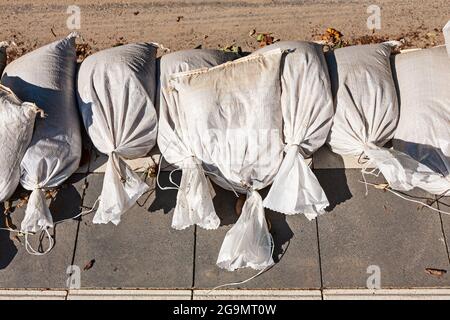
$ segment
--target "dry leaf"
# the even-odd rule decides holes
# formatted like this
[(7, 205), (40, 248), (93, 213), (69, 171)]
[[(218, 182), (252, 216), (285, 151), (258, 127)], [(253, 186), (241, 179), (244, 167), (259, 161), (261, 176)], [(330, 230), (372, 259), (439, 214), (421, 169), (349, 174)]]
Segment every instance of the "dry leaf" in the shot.
[(27, 194), (27, 196), (20, 198), (20, 199), (17, 205), (16, 204), (16, 208), (21, 208), (27, 205), (29, 196)]
[(427, 268), (425, 268), (426, 273), (428, 273), (430, 275), (440, 277), (447, 273), (447, 271), (443, 269)]
[(11, 212), (12, 208), (12, 202), (10, 200), (6, 200), (4, 203), (4, 214), (8, 216)]
[(85, 271), (90, 269), (94, 266), (95, 262), (95, 259), (90, 260), (84, 267), (83, 270), (85, 270)]
[(274, 42), (274, 37), (270, 34), (272, 33), (258, 33), (256, 39), (258, 43), (259, 41), (260, 47), (262, 47), (273, 44)]
[(378, 184), (374, 186), (376, 189), (384, 190), (388, 188), (389, 186), (389, 184), (385, 183), (381, 183), (383, 184)]

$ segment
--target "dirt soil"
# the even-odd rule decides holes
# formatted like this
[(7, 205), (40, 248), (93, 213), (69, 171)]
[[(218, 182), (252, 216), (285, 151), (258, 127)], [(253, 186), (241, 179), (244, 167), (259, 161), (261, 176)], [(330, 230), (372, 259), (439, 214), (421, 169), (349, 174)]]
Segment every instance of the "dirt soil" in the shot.
[(70, 31), (65, 24), (69, 16), (67, 9), (69, 5), (78, 5), (81, 11), (81, 27), (78, 31), (83, 37), (85, 44), (84, 50), (86, 54), (115, 45), (139, 41), (156, 41), (173, 50), (199, 47), (206, 48), (217, 48), (235, 44), (245, 51), (252, 51), (258, 47), (255, 35), (249, 36), (254, 32), (271, 32), (276, 39), (287, 40), (318, 40), (328, 27), (335, 28), (343, 33), (344, 39), (358, 42), (358, 38), (372, 34), (366, 25), (368, 16), (367, 9), (370, 4), (378, 4), (381, 8), (381, 29), (375, 33), (375, 37), (394, 39), (404, 39), (407, 47), (427, 47), (445, 43), (441, 30), (450, 17), (450, 5), (448, 0), (389, 0), (365, 1), (333, 0), (327, 1), (297, 0), (293, 1), (279, 0), (248, 0), (244, 1), (230, 0), (213, 1), (201, 0), (171, 0), (135, 1), (113, 0), (102, 1), (74, 0), (24, 0), (20, 1), (0, 0), (0, 40), (14, 41), (16, 47), (9, 49), (10, 60), (42, 45), (67, 35)]

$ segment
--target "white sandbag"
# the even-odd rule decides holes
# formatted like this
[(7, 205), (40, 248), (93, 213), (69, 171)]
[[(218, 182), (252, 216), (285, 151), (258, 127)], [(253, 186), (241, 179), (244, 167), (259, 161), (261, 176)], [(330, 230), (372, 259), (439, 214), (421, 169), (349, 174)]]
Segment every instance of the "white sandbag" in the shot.
[(390, 59), (391, 49), (395, 42), (379, 44), (349, 47), (335, 50), (333, 55), (328, 59), (335, 100), (336, 111), (329, 137), (328, 143), (333, 151), (339, 154), (356, 156), (361, 158), (366, 157), (368, 161), (362, 170), (363, 174), (375, 172), (366, 170), (366, 168), (373, 166), (381, 172), (391, 188), (401, 191), (409, 191), (416, 187), (435, 193), (439, 185), (445, 184), (444, 178), (434, 175), (430, 178), (431, 171), (407, 155), (398, 151), (382, 148), (385, 144), (393, 138), (398, 121), (399, 109), (395, 86), (391, 71)]
[[(169, 78), (167, 87), (162, 87), (162, 93), (172, 118), (177, 117), (174, 133), (186, 148), (187, 156), (190, 173), (186, 189), (179, 189), (190, 204), (189, 208), (194, 208), (200, 212), (200, 216), (209, 217), (214, 215), (210, 193), (204, 192), (201, 196), (208, 199), (199, 200), (200, 196), (194, 190), (207, 190), (206, 179), (192, 179), (192, 175), (202, 176), (207, 172), (211, 179), (222, 187), (247, 194), (247, 198), (238, 221), (227, 234), (218, 257), (217, 265), (230, 271), (243, 267), (262, 269), (272, 264), (271, 237), (265, 220), (262, 200), (257, 191), (271, 184), (282, 162), (284, 145), (282, 139), (281, 83), (280, 83), (282, 50), (276, 49), (265, 53), (253, 55), (214, 67), (172, 74)], [(186, 177), (184, 167), (181, 185)], [(165, 157), (164, 148), (160, 148)], [(203, 164), (203, 171), (198, 162)], [(191, 214), (184, 209), (186, 215)]]
[(400, 117), (393, 143), (395, 149), (407, 154), (417, 161), (410, 164), (412, 168), (420, 167), (424, 175), (419, 181), (411, 184), (415, 185), (419, 182), (433, 180), (433, 184), (429, 183), (430, 187), (420, 186), (430, 192), (437, 194), (450, 193), (450, 92), (449, 88), (450, 78), (450, 61), (444, 46), (397, 55), (395, 59), (395, 72), (398, 85), (400, 100)]
[(281, 80), (282, 89), (281, 104), (284, 126), (285, 156), (272, 186), (263, 204), (266, 208), (286, 214), (304, 213), (308, 219), (313, 219), (324, 212), (329, 203), (325, 194), (317, 179), (311, 170), (305, 163), (304, 158), (309, 157), (325, 143), (331, 126), (334, 112), (330, 81), (327, 66), (321, 45), (308, 42), (295, 42), (282, 42), (257, 50), (254, 54), (265, 52), (278, 48), (291, 51), (285, 55)]
[(10, 63), (5, 69), (1, 79), (1, 83), (11, 88), (21, 100), (35, 103), (45, 111), (46, 119), (37, 119), (32, 140), (21, 162), (21, 176), (20, 181), (24, 188), (32, 191), (21, 228), (22, 232), (35, 232), (54, 225), (46, 203), (43, 190), (59, 186), (77, 170), (81, 155), (81, 141), (79, 121), (76, 105), (74, 80), (76, 68), (75, 34), (71, 34), (67, 38), (56, 41), (31, 52)]
[(448, 22), (443, 29), (443, 32), (445, 39), (447, 50), (448, 55), (450, 58), (450, 21), (448, 21)]
[(41, 111), (35, 104), (27, 102), (20, 101), (11, 90), (0, 84), (0, 141), (1, 145), (0, 160), (0, 202), (7, 200), (13, 193), (19, 184), (20, 176), (20, 163), (31, 140), (33, 131), (36, 114)]
[(390, 44), (381, 44), (354, 46), (337, 49), (328, 59), (335, 103), (335, 114), (332, 127), (327, 141), (333, 152), (343, 155), (359, 156), (372, 147), (382, 147), (392, 139), (398, 120), (399, 110), (395, 86), (391, 72), (390, 58), (392, 49)]
[[(214, 209), (212, 201), (212, 192), (208, 179), (203, 172), (201, 160), (191, 157), (190, 140), (183, 140), (180, 132), (181, 128), (178, 112), (174, 105), (173, 101), (167, 101), (171, 96), (163, 97), (163, 92), (159, 89), (159, 118), (158, 145), (165, 159), (170, 163), (179, 168), (183, 168), (183, 176), (177, 196), (177, 203), (173, 216), (172, 227), (176, 229), (181, 230), (195, 224), (206, 229), (214, 229), (218, 228), (220, 221)], [(235, 59), (239, 56), (234, 53), (217, 50), (195, 49), (175, 52), (163, 56), (160, 61), (160, 75), (159, 88), (167, 87), (169, 78), (171, 74), (202, 68), (210, 68)], [(195, 188), (188, 187), (190, 181), (194, 181)]]
[(6, 49), (8, 45), (8, 43), (6, 42), (0, 42), (0, 75), (1, 75), (6, 65), (7, 59)]
[(78, 74), (78, 97), (79, 107), (86, 130), (97, 149), (108, 156), (108, 160), (98, 209), (93, 219), (93, 223), (106, 223), (111, 222), (117, 225), (120, 221), (121, 215), (131, 208), (139, 197), (149, 190), (149, 186), (125, 163), (124, 159), (135, 159), (147, 155), (156, 143), (157, 127), (157, 119), (154, 104), (156, 86), (155, 79), (155, 61), (157, 48), (151, 43), (138, 43), (125, 45), (101, 51), (86, 58), (81, 65)]

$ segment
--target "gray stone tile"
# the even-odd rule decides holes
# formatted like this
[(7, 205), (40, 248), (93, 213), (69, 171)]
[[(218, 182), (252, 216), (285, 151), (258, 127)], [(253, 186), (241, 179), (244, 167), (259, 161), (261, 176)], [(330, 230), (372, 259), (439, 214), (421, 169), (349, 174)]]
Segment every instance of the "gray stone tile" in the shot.
[[(76, 249), (75, 262), (81, 269), (81, 288), (190, 288), (192, 284), (193, 272), (194, 232), (193, 228), (182, 231), (177, 231), (171, 228), (171, 211), (173, 207), (175, 194), (171, 192), (158, 191), (158, 197), (155, 201), (155, 193), (143, 195), (136, 205), (122, 216), (122, 220), (118, 226), (112, 224), (104, 225), (96, 225), (92, 223), (93, 214), (85, 216), (81, 222)], [(101, 192), (104, 174), (92, 174), (87, 177), (88, 185), (84, 206), (91, 207)], [(82, 270), (90, 260), (95, 260), (93, 267), (87, 270)], [(167, 173), (161, 173), (161, 181), (167, 179)]]
[[(277, 263), (270, 269), (258, 277), (242, 285), (230, 287), (229, 289), (242, 288), (258, 288), (309, 289), (320, 288), (320, 272), (315, 222), (310, 222), (301, 215), (293, 216), (286, 216), (266, 209), (266, 216), (272, 225), (271, 232), (275, 241), (274, 259)], [(216, 196), (214, 200), (216, 211), (222, 221), (222, 226), (217, 230), (204, 230), (197, 227), (195, 274), (195, 288), (210, 288), (227, 283), (243, 281), (259, 272), (249, 268), (229, 272), (219, 268), (216, 264), (217, 256), (226, 233), (232, 226), (237, 219), (235, 212), (236, 197), (232, 193), (216, 187)]]
[[(66, 273), (67, 267), (71, 264), (75, 242), (78, 222), (74, 220), (69, 220), (57, 225), (49, 231), (55, 237), (55, 246), (46, 256), (34, 256), (27, 253), (23, 244), (24, 239), (20, 236), (21, 242), (15, 239), (16, 234), (0, 230), (0, 287), (5, 288), (66, 288), (66, 280), (68, 276)], [(76, 174), (65, 183), (58, 192), (54, 200), (48, 202), (55, 222), (75, 216), (79, 213), (82, 199), (84, 180), (85, 176), (81, 174)], [(11, 214), (12, 222), (19, 228), (25, 212), (25, 207), (14, 209)], [(29, 238), (34, 248), (38, 248), (39, 240), (39, 234)], [(22, 189), (15, 194), (16, 198), (27, 192)], [(44, 239), (42, 245), (47, 249), (48, 239)], [(6, 225), (3, 217), (0, 223), (1, 228)], [(17, 199), (12, 205), (17, 205)]]
[[(365, 197), (365, 186), (357, 180), (361, 180), (361, 174), (359, 170), (345, 169), (314, 170), (331, 202), (332, 212), (318, 218), (321, 261), (324, 288), (365, 288), (368, 276), (367, 269), (371, 264), (381, 267), (381, 288), (446, 287), (450, 286), (450, 277), (448, 273), (441, 277), (432, 276), (425, 272), (425, 268), (448, 269), (449, 264), (439, 215), (419, 205), (403, 200), (388, 192), (369, 187), (369, 194)], [(432, 196), (419, 191), (411, 193), (420, 198), (432, 198)], [(372, 181), (383, 182), (383, 178), (367, 179)]]
[[(444, 233), (447, 246), (447, 250), (449, 262), (450, 264), (450, 196), (446, 197), (438, 197), (437, 205), (439, 209), (447, 213), (441, 213), (442, 227)], [(450, 274), (450, 267), (448, 271)]]

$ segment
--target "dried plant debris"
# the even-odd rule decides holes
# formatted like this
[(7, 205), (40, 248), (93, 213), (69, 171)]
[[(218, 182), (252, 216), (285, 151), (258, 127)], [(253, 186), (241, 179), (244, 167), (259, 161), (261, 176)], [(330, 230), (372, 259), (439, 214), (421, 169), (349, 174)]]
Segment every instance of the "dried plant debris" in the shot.
[(395, 35), (384, 35), (378, 34), (374, 31), (370, 34), (354, 37), (344, 39), (344, 36), (341, 32), (334, 28), (328, 28), (324, 34), (316, 34), (312, 36), (326, 47), (323, 49), (326, 51), (348, 46), (359, 45), (375, 44), (393, 40), (402, 42), (401, 49), (412, 48), (427, 48), (435, 46), (439, 43), (439, 39), (442, 38), (442, 32), (437, 28), (433, 29), (431, 32), (421, 25), (417, 30), (405, 32)]
[(5, 200), (3, 204), (4, 206), (4, 213), (5, 215), (9, 215), (13, 210), (12, 203), (10, 200), (6, 200), (6, 202)]
[(90, 269), (94, 266), (95, 262), (96, 262), (95, 259), (91, 259), (84, 267), (83, 270), (86, 271)]
[(121, 46), (125, 44), (127, 44), (127, 40), (123, 37), (122, 36), (118, 38), (113, 45), (113, 47)]
[(219, 45), (220, 50), (221, 50), (225, 52), (232, 52), (238, 54), (242, 54), (242, 49), (241, 47), (236, 45), (237, 44), (234, 44), (230, 45), (222, 47)]
[(429, 268), (425, 268), (425, 272), (430, 275), (438, 277), (440, 277), (446, 274), (447, 272), (448, 271), (443, 269)]
[(45, 193), (45, 198), (48, 199), (55, 199), (57, 195), (58, 191), (58, 189), (53, 189), (51, 190), (46, 190)]
[(342, 39), (344, 36), (342, 33), (334, 28), (327, 28), (325, 32), (321, 37), (321, 42), (326, 46), (331, 49), (340, 48), (346, 46), (347, 43)]
[(256, 37), (256, 41), (258, 42), (260, 47), (264, 47), (268, 45), (270, 45), (274, 43), (274, 38), (271, 33), (258, 33)]
[(76, 44), (76, 48), (77, 62), (80, 63), (87, 57), (92, 54), (92, 50), (91, 46), (87, 43), (78, 43), (80, 44)]
[(17, 206), (16, 204), (16, 208), (18, 208), (18, 209), (26, 206), (28, 202), (29, 196), (30, 195), (28, 195), (21, 197), (19, 200)]

